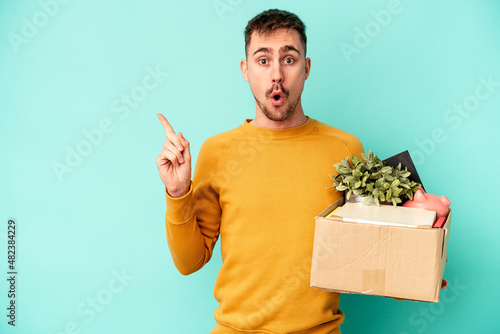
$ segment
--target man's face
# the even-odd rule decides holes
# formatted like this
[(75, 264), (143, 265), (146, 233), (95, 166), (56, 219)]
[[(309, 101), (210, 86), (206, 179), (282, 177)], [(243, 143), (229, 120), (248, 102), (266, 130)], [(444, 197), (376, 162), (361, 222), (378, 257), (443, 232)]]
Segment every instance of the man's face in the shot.
[(247, 52), (247, 59), (241, 61), (241, 68), (244, 79), (249, 83), (256, 102), (257, 114), (261, 113), (273, 121), (285, 121), (298, 112), (302, 112), (301, 100), (301, 94), (310, 69), (310, 59), (305, 57), (299, 34), (296, 30), (281, 29), (265, 35), (260, 35), (256, 32), (252, 33), (251, 40)]

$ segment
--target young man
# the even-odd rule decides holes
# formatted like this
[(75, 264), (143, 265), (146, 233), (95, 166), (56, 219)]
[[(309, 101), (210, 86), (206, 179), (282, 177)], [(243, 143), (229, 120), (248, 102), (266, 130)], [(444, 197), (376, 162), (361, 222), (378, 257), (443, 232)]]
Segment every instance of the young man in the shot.
[(181, 273), (187, 275), (199, 269), (210, 259), (214, 246), (220, 234), (223, 263), (214, 288), (214, 294), (220, 305), (213, 314), (218, 324), (211, 333), (340, 333), (339, 326), (345, 318), (339, 308), (339, 295), (309, 287), (309, 280), (314, 230), (314, 217), (326, 207), (343, 195), (333, 190), (325, 190), (332, 184), (328, 175), (334, 172), (332, 164), (348, 156), (361, 154), (363, 147), (355, 136), (307, 117), (302, 109), (301, 95), (311, 67), (311, 60), (306, 57), (306, 43), (305, 26), (296, 15), (280, 10), (268, 10), (250, 20), (245, 30), (246, 59), (241, 61), (241, 69), (244, 80), (248, 82), (255, 99), (256, 115), (235, 129), (209, 138), (203, 145), (199, 153), (192, 182), (189, 143), (179, 131), (177, 135), (162, 114), (158, 115), (166, 131), (166, 141), (157, 160), (160, 176), (166, 187), (167, 206), (166, 219), (167, 239), (175, 265)]

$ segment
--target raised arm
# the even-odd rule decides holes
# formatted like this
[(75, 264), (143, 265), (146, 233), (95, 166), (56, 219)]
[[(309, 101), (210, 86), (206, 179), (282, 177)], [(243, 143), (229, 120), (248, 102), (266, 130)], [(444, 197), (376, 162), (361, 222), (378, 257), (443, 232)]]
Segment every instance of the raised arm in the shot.
[(161, 152), (157, 158), (157, 164), (160, 176), (166, 188), (167, 197), (166, 228), (167, 239), (174, 264), (181, 273), (185, 275), (195, 272), (205, 265), (211, 258), (214, 245), (218, 238), (220, 222), (220, 207), (218, 201), (218, 195), (211, 186), (212, 169), (216, 166), (215, 160), (218, 158), (209, 150), (202, 151), (198, 160), (199, 165), (193, 181), (193, 185), (191, 189), (191, 159), (189, 143), (180, 132), (176, 134), (169, 122), (162, 114), (157, 114), (166, 132), (166, 139)]

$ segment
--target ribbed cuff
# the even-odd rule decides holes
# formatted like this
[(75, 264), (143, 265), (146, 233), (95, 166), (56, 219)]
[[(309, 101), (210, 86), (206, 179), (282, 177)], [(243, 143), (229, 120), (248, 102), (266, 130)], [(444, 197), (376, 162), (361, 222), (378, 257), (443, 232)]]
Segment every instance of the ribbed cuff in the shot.
[(194, 207), (192, 201), (193, 192), (192, 189), (192, 182), (188, 192), (183, 196), (178, 198), (174, 198), (170, 196), (165, 187), (166, 201), (167, 206), (166, 217), (168, 223), (179, 225), (187, 222), (191, 219), (194, 214)]

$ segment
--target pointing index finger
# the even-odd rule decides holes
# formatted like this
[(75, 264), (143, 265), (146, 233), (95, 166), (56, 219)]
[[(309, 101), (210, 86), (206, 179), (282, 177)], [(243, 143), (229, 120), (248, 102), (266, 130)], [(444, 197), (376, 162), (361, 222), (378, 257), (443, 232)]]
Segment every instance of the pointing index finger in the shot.
[(176, 146), (178, 150), (182, 151), (183, 147), (169, 122), (167, 120), (161, 113), (158, 113), (157, 116), (162, 124), (166, 133), (166, 138)]
[(173, 128), (164, 116), (160, 113), (158, 113), (157, 116), (162, 124), (166, 132), (168, 133), (170, 132), (175, 134), (175, 130), (174, 132)]

